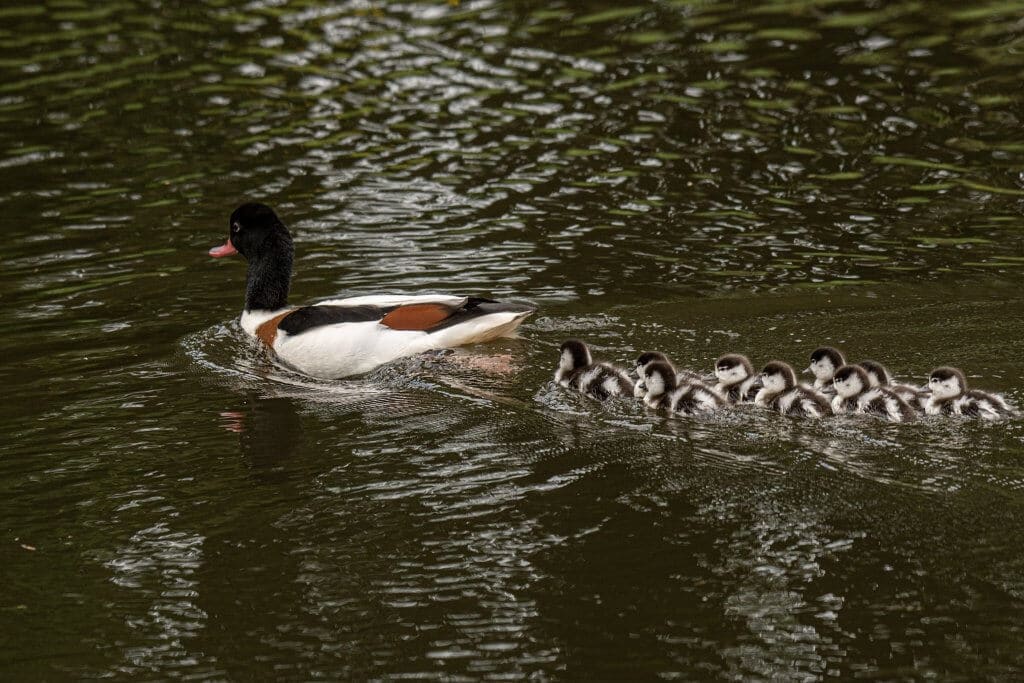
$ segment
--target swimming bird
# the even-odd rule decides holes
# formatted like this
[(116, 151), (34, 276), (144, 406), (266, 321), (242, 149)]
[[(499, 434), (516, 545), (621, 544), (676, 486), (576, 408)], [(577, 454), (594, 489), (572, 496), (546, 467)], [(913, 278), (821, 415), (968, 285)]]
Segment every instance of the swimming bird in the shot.
[(752, 364), (746, 356), (739, 354), (726, 354), (717, 359), (715, 366), (715, 375), (718, 380), (715, 390), (731, 403), (742, 403), (753, 402), (758, 391), (761, 387), (761, 376), (755, 372)]
[(904, 422), (916, 420), (916, 414), (914, 408), (892, 390), (882, 386), (872, 386), (867, 371), (859, 365), (844, 365), (836, 370), (833, 381), (836, 393), (831, 404), (834, 413), (862, 413), (882, 416), (893, 422)]
[(958, 415), (988, 419), (996, 419), (1019, 416), (1019, 411), (998, 394), (970, 389), (964, 373), (957, 368), (945, 366), (937, 368), (930, 373), (929, 384), (931, 395), (926, 405), (926, 413), (930, 415)]
[(857, 364), (866, 371), (871, 387), (885, 387), (890, 389), (905, 401), (918, 412), (923, 413), (930, 394), (929, 389), (903, 383), (894, 382), (886, 367), (879, 362), (868, 360)]
[(832, 347), (825, 346), (815, 349), (811, 354), (809, 367), (804, 370), (815, 375), (814, 388), (823, 393), (830, 394), (834, 392), (832, 382), (835, 370), (846, 364), (845, 356), (838, 350)]
[(385, 294), (336, 299), (305, 306), (289, 306), (287, 302), (293, 266), (293, 244), (291, 234), (274, 211), (268, 205), (253, 202), (242, 204), (231, 214), (227, 243), (208, 252), (215, 259), (240, 253), (248, 262), (245, 303), (240, 322), (244, 331), (272, 350), (283, 363), (306, 375), (324, 378), (337, 378), (364, 373), (392, 360), (430, 350), (488, 341), (511, 334), (535, 309), (530, 306), (500, 302), (477, 296)]
[(702, 377), (698, 373), (685, 369), (680, 370), (676, 369), (674, 365), (664, 353), (656, 351), (643, 352), (635, 361), (635, 371), (638, 378), (634, 385), (634, 397), (641, 398), (646, 394), (646, 388), (644, 382), (643, 369), (649, 364), (657, 361), (667, 363), (674, 368), (678, 380), (680, 381), (692, 379), (702, 381)]
[(643, 367), (642, 375), (646, 388), (644, 404), (653, 409), (665, 409), (675, 413), (689, 414), (713, 411), (725, 405), (726, 401), (709, 386), (696, 379), (684, 379), (680, 381), (674, 368), (669, 363), (662, 361), (654, 361)]
[(608, 363), (595, 363), (589, 349), (585, 343), (576, 339), (568, 339), (561, 345), (559, 364), (554, 377), (555, 382), (565, 387), (573, 389), (585, 395), (598, 400), (603, 400), (615, 396), (628, 396), (632, 393), (633, 383), (626, 372)]
[(796, 415), (816, 418), (831, 415), (832, 410), (828, 400), (821, 392), (809, 386), (797, 383), (795, 371), (789, 364), (782, 361), (772, 361), (765, 365), (761, 372), (762, 387), (758, 392), (754, 400), (755, 404), (786, 415)]

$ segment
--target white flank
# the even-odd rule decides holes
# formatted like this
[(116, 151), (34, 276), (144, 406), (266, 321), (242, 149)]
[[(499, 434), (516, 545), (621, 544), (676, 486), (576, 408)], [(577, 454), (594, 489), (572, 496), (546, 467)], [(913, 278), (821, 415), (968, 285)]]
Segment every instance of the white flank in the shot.
[(804, 412), (808, 415), (815, 418), (821, 418), (821, 412), (817, 404), (813, 400), (806, 398), (801, 398), (801, 406)]
[(605, 379), (602, 385), (606, 393), (612, 396), (617, 396), (621, 395), (619, 382), (617, 376), (613, 375)]
[[(451, 348), (467, 344), (490, 341), (510, 333), (528, 316), (529, 312), (497, 312), (473, 318), (433, 333), (391, 329), (376, 321), (340, 323), (314, 328), (293, 336), (279, 330), (273, 349), (282, 361), (303, 374), (330, 379), (365, 373), (387, 362), (435, 349)], [(433, 302), (458, 305), (464, 298), (428, 296), (398, 297), (371, 296), (322, 302), (329, 305), (391, 305)], [(243, 315), (243, 328), (252, 335), (258, 326), (279, 312), (249, 312)]]
[(779, 411), (784, 414), (788, 412), (799, 396), (799, 392), (797, 389), (793, 389), (783, 395), (779, 401)]
[(719, 403), (715, 395), (700, 386), (695, 393), (698, 403), (698, 409), (705, 411), (714, 411), (719, 407)]
[(585, 370), (584, 374), (581, 376), (579, 384), (579, 390), (583, 393), (587, 393), (593, 383), (601, 373), (602, 369), (599, 365), (595, 365)]

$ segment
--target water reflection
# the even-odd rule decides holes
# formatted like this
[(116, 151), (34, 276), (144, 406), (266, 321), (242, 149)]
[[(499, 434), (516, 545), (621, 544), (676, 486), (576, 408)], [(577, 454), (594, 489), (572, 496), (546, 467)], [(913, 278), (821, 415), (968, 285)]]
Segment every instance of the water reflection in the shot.
[[(11, 543), (0, 546), (10, 597), (0, 601), (0, 670), (10, 678), (115, 676), (357, 679), (379, 677), (1020, 677), (1022, 425), (927, 420), (913, 426), (844, 419), (814, 425), (743, 409), (707, 419), (666, 420), (629, 402), (596, 406), (550, 384), (558, 343), (577, 335), (620, 364), (653, 347), (696, 369), (728, 350), (794, 361), (824, 342), (918, 380), (937, 364), (953, 363), (1021, 402), (1021, 221), (1020, 8), (1013, 2), (772, 3), (388, 2), (153, 3), (131, 0), (98, 5), (9, 3), (0, 9), (0, 203), (5, 227), (2, 323), (6, 396), (0, 506)], [(203, 255), (232, 207), (247, 197), (274, 203), (297, 236), (296, 300), (385, 291), (471, 291), (540, 302), (520, 341), (396, 362), (364, 378), (326, 384), (293, 375), (258, 351), (232, 321), (242, 303), (241, 264), (213, 263)]]

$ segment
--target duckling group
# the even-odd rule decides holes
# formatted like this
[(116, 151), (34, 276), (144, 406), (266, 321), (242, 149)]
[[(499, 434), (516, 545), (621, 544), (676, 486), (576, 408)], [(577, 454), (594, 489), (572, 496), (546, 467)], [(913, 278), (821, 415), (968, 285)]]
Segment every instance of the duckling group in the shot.
[(819, 347), (810, 354), (810, 363), (805, 371), (814, 375), (813, 384), (798, 383), (796, 372), (790, 364), (778, 360), (767, 362), (758, 374), (749, 359), (742, 354), (730, 353), (717, 358), (711, 375), (677, 368), (663, 352), (645, 352), (636, 359), (633, 374), (608, 362), (595, 362), (587, 345), (578, 339), (569, 339), (562, 344), (554, 382), (597, 400), (632, 396), (641, 400), (649, 408), (677, 414), (707, 413), (736, 404), (749, 403), (781, 414), (814, 418), (845, 414), (869, 414), (895, 422), (913, 421), (920, 415), (954, 415), (987, 419), (996, 419), (1019, 416), (1019, 411), (998, 394), (969, 388), (964, 372), (956, 368), (944, 366), (931, 371), (926, 387), (894, 382), (886, 367), (874, 360), (849, 365), (843, 353), (832, 347)]

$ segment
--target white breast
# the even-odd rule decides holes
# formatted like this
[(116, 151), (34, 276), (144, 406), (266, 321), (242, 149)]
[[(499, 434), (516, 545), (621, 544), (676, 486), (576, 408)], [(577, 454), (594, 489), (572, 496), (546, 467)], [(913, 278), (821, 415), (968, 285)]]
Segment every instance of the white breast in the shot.
[(270, 311), (265, 310), (243, 311), (240, 320), (240, 324), (244, 331), (251, 336), (255, 337), (259, 326), (276, 316), (288, 310), (288, 307)]

